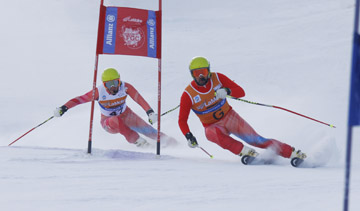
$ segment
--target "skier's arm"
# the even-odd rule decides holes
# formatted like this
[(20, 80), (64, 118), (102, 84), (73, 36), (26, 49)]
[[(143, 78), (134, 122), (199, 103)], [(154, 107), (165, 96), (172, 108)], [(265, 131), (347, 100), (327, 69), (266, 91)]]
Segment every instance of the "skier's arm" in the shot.
[(196, 139), (190, 131), (189, 127), (187, 123), (188, 117), (191, 109), (192, 103), (189, 95), (185, 92), (184, 92), (181, 97), (180, 106), (179, 118), (178, 123), (180, 128), (182, 132), (186, 138), (188, 142), (188, 146), (192, 148), (198, 147), (198, 144)]
[(147, 112), (152, 108), (150, 106), (140, 94), (131, 84), (127, 83), (125, 85), (126, 89), (126, 93), (138, 104)]
[[(74, 98), (70, 100), (66, 103), (64, 105), (69, 109), (78, 105), (92, 101), (92, 97), (93, 89), (85, 94)], [(98, 90), (96, 87), (95, 94), (95, 100), (98, 100), (99, 95)]]
[(180, 106), (179, 117), (178, 122), (180, 129), (184, 135), (185, 135), (190, 132), (189, 126), (188, 126), (187, 122), (188, 118), (191, 108), (192, 104), (191, 100), (189, 96), (186, 92), (183, 92), (182, 97), (181, 95)]
[(224, 87), (229, 89), (230, 90), (230, 94), (229, 95), (234, 97), (236, 98), (240, 98), (245, 96), (245, 92), (242, 87), (241, 87), (226, 76), (224, 74), (218, 73), (217, 73), (220, 81), (223, 86)]
[[(54, 112), (54, 116), (59, 117), (63, 115), (67, 110), (78, 105), (92, 101), (92, 96), (93, 90), (92, 90), (87, 93), (83, 95), (76, 97), (70, 100), (66, 103), (60, 107), (56, 108)], [(97, 100), (99, 95), (98, 93), (98, 89), (96, 87), (95, 94), (95, 100)]]

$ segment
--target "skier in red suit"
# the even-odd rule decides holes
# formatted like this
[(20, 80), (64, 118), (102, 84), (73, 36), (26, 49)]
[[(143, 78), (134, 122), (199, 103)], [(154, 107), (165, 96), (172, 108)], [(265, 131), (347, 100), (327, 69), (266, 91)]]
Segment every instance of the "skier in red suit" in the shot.
[(241, 117), (232, 108), (226, 100), (227, 95), (237, 98), (245, 97), (245, 92), (241, 87), (223, 74), (214, 72), (210, 72), (210, 63), (205, 57), (194, 57), (190, 64), (190, 72), (194, 80), (187, 86), (181, 97), (179, 118), (178, 123), (181, 130), (188, 141), (188, 145), (193, 148), (198, 146), (197, 140), (191, 132), (187, 123), (188, 117), (191, 109), (196, 114), (202, 123), (205, 129), (205, 135), (208, 140), (217, 144), (221, 147), (239, 156), (248, 155), (256, 156), (257, 154), (253, 148), (247, 146), (230, 136), (230, 133), (241, 139), (251, 146), (262, 148), (271, 148), (279, 155), (286, 158), (300, 157), (304, 158), (305, 154), (291, 146), (274, 139), (265, 138), (261, 136)]
[[(114, 134), (119, 133), (123, 135), (129, 143), (132, 143), (139, 147), (146, 147), (150, 144), (138, 134), (140, 133), (152, 139), (157, 140), (157, 130), (143, 120), (126, 105), (126, 99), (128, 95), (138, 104), (142, 107), (148, 116), (149, 122), (152, 124), (157, 121), (157, 115), (145, 100), (131, 84), (120, 80), (120, 75), (115, 68), (108, 68), (103, 72), (102, 77), (103, 84), (98, 86), (95, 91), (95, 100), (97, 100), (99, 104), (101, 113), (101, 126), (108, 132)], [(54, 111), (54, 115), (58, 117), (62, 116), (66, 111), (78, 105), (92, 101), (92, 90), (85, 94), (74, 98), (70, 100), (62, 106), (58, 108)], [(166, 145), (176, 144), (176, 140), (162, 133), (160, 133), (161, 142)]]

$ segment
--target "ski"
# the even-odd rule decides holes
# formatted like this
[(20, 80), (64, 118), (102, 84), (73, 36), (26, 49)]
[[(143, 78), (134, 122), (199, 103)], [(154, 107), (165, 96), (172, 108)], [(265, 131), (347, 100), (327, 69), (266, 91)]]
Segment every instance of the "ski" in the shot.
[(241, 161), (244, 165), (266, 165), (273, 164), (274, 160), (272, 159), (268, 159), (260, 158), (256, 156), (244, 155), (246, 156), (242, 156)]
[[(302, 153), (299, 149), (297, 152), (296, 150), (296, 153), (295, 157), (291, 158), (291, 161), (290, 162), (293, 167), (298, 167), (302, 166), (305, 158), (307, 157), (305, 153)], [(293, 153), (294, 155), (294, 152)]]
[(291, 165), (294, 167), (300, 167), (304, 161), (305, 160), (297, 157), (293, 158), (291, 160)]
[(248, 155), (246, 155), (241, 158), (241, 162), (245, 165), (249, 165), (250, 164), (254, 161), (256, 157)]
[[(273, 159), (265, 159), (254, 156), (246, 155), (244, 156), (242, 156), (241, 161), (244, 165), (267, 165), (275, 163)], [(304, 159), (303, 159), (296, 157), (294, 158), (292, 158), (290, 162), (292, 166), (298, 168), (296, 167), (300, 167), (303, 165)]]

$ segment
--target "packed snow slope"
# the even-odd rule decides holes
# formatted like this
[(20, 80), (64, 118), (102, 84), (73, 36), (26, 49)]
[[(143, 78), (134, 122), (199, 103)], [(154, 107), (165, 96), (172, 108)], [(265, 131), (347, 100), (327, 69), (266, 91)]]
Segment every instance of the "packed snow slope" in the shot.
[[(162, 113), (176, 107), (183, 91), (192, 79), (188, 70), (188, 64), (193, 56), (205, 56), (211, 61), (211, 71), (224, 73), (245, 89), (247, 100), (286, 108), (336, 126), (332, 128), (281, 110), (229, 100), (233, 108), (254, 127), (259, 134), (285, 142), (309, 154), (307, 168), (292, 168), (287, 159), (277, 158), (274, 165), (243, 166), (239, 157), (206, 140), (203, 128), (194, 113), (189, 116), (189, 126), (201, 146), (213, 155), (211, 160), (201, 149), (190, 149), (177, 125), (178, 109), (162, 117), (162, 131), (178, 140), (179, 145), (171, 148), (161, 148), (161, 158), (155, 158), (155, 148), (139, 149), (129, 143), (120, 135), (107, 134), (99, 124), (99, 108), (96, 104), (93, 134), (93, 155), (86, 154), (89, 126), (90, 104), (81, 105), (70, 110), (62, 117), (53, 119), (37, 128), (8, 148), (8, 144), (53, 115), (52, 111), (72, 98), (83, 94), (92, 88), (99, 6), (100, 0), (14, 0), (3, 2), (0, 8), (1, 85), (0, 138), (0, 210), (221, 210), (341, 210), (343, 203), (345, 153), (354, 2), (350, 0), (254, 0), (250, 1), (180, 0), (163, 1)], [(157, 107), (157, 60), (143, 57), (106, 55), (99, 58), (98, 82), (103, 69), (113, 67), (119, 70), (122, 80), (133, 84), (156, 111)], [(350, 210), (360, 210), (360, 183), (359, 128), (354, 128)], [(158, 3), (154, 0), (106, 0), (104, 4), (158, 10)], [(129, 98), (128, 106), (146, 120), (146, 113)], [(265, 156), (270, 156), (270, 152), (258, 149)]]

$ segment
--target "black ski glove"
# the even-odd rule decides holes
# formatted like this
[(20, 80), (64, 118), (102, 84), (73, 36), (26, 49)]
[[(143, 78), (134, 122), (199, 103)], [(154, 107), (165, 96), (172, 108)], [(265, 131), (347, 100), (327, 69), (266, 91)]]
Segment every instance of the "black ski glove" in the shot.
[(150, 109), (146, 112), (148, 116), (148, 120), (150, 124), (153, 124), (157, 122), (157, 114), (152, 110), (154, 109)]
[(56, 108), (55, 112), (54, 110), (54, 115), (55, 117), (59, 117), (63, 115), (68, 109), (64, 104), (63, 106), (62, 106), (58, 108)]
[(198, 143), (196, 139), (191, 132), (188, 132), (185, 136), (188, 142), (188, 146), (192, 148), (198, 147)]

